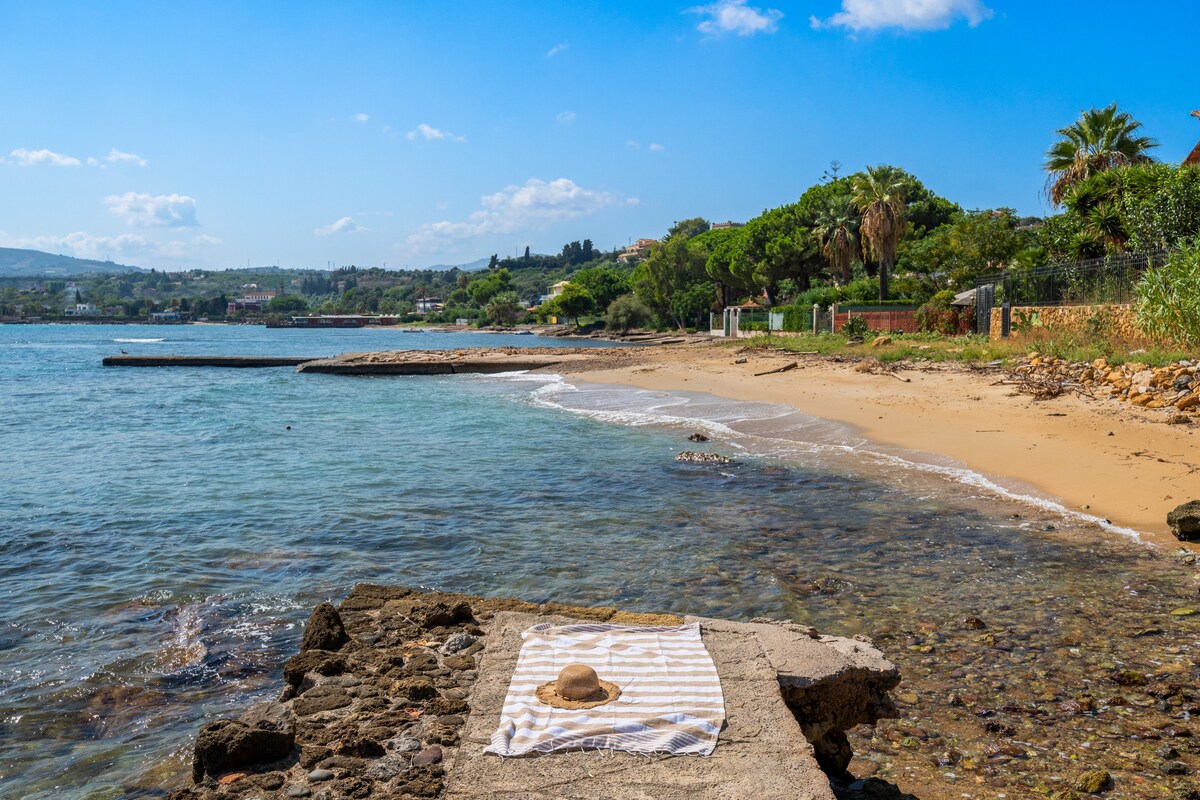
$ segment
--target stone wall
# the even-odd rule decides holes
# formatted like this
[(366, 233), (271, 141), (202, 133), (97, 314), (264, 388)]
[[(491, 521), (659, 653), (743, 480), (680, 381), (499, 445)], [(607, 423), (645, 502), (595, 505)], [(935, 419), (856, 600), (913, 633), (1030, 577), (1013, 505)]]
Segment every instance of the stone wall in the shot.
[[(1127, 342), (1148, 345), (1153, 344), (1137, 324), (1132, 305), (1084, 305), (1080, 306), (1014, 306), (1011, 310), (1010, 340), (1019, 340), (1058, 331), (1074, 331), (1087, 334), (1095, 331)], [(989, 330), (990, 338), (996, 340), (1001, 338), (1001, 307), (992, 308)]]

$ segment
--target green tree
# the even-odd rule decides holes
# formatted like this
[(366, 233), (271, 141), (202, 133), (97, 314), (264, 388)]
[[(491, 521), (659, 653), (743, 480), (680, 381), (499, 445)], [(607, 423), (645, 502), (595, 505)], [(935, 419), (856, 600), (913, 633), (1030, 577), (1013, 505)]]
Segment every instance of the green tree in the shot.
[(1012, 209), (999, 209), (968, 212), (960, 215), (950, 224), (939, 227), (922, 239), (903, 243), (897, 263), (908, 271), (925, 276), (931, 289), (962, 289), (973, 285), (976, 276), (1000, 271), (1020, 253), (1035, 244), (1033, 234), (1019, 229), (1017, 219)]
[(748, 222), (743, 230), (743, 245), (741, 253), (732, 266), (732, 274), (744, 285), (751, 285), (766, 292), (769, 303), (775, 305), (780, 282), (790, 278), (801, 292), (808, 289), (812, 278), (820, 269), (817, 240), (803, 223), (798, 203), (765, 211)]
[(742, 275), (735, 275), (733, 268), (741, 257), (745, 247), (745, 227), (716, 229), (710, 230), (691, 239), (686, 245), (695, 257), (703, 259), (704, 269), (708, 277), (720, 288), (722, 306), (732, 305), (731, 291), (742, 293), (754, 291), (753, 283), (744, 283)]
[(1193, 241), (1172, 253), (1164, 264), (1147, 269), (1136, 286), (1137, 301), (1135, 311), (1138, 322), (1146, 333), (1165, 342), (1191, 347), (1200, 346), (1200, 241)]
[(267, 305), (266, 310), (269, 314), (282, 315), (300, 315), (309, 313), (309, 307), (307, 301), (302, 297), (298, 295), (290, 295), (288, 296), (277, 296), (271, 299)]
[(689, 323), (687, 327), (704, 328), (707, 324), (705, 317), (713, 308), (716, 295), (716, 287), (711, 283), (706, 281), (693, 283), (674, 293), (671, 298), (670, 307), (672, 317), (682, 322)]
[(1119, 166), (1147, 163), (1153, 160), (1148, 151), (1158, 146), (1153, 138), (1137, 134), (1143, 125), (1133, 119), (1130, 113), (1119, 111), (1116, 102), (1104, 108), (1085, 110), (1074, 124), (1056, 131), (1062, 138), (1053, 144), (1047, 153), (1044, 168), (1048, 174), (1047, 193), (1054, 205), (1061, 205), (1069, 190), (1098, 173)]
[(499, 268), (469, 283), (467, 291), (473, 303), (480, 307), (484, 307), (495, 295), (512, 290), (512, 279), (508, 268)]
[(576, 284), (586, 289), (592, 296), (597, 309), (605, 309), (618, 297), (631, 291), (629, 274), (607, 266), (601, 265), (580, 270), (571, 276), (571, 284)]
[(888, 274), (895, 261), (897, 248), (905, 232), (905, 215), (911, 183), (910, 176), (902, 170), (888, 165), (879, 165), (868, 169), (853, 179), (853, 201), (862, 217), (861, 236), (863, 256), (874, 255), (879, 265), (879, 301), (885, 301), (888, 296)]
[(670, 228), (664, 240), (681, 234), (685, 240), (689, 240), (711, 229), (711, 223), (703, 218), (697, 217), (678, 221)]
[(563, 315), (574, 319), (576, 326), (580, 316), (588, 313), (593, 310), (595, 303), (591, 293), (585, 288), (573, 283), (569, 283), (564, 288), (561, 294), (555, 298), (553, 302)]
[(511, 326), (520, 316), (525, 311), (515, 291), (505, 291), (494, 295), (488, 302), (484, 309), (485, 317), (493, 324), (503, 326)]
[(706, 279), (703, 254), (688, 248), (688, 232), (681, 229), (661, 243), (651, 247), (649, 255), (635, 267), (631, 280), (634, 292), (644, 302), (664, 321), (672, 320), (677, 328), (685, 327), (685, 321), (673, 313), (671, 302), (673, 295), (691, 285)]
[(644, 327), (650, 320), (653, 313), (648, 306), (634, 295), (626, 295), (616, 299), (608, 306), (606, 320), (606, 327), (611, 330), (623, 332), (636, 328)]
[(820, 245), (822, 254), (835, 273), (840, 276), (843, 283), (849, 283), (852, 278), (852, 264), (860, 252), (859, 229), (860, 219), (850, 194), (829, 196), (816, 212), (813, 228), (813, 232)]

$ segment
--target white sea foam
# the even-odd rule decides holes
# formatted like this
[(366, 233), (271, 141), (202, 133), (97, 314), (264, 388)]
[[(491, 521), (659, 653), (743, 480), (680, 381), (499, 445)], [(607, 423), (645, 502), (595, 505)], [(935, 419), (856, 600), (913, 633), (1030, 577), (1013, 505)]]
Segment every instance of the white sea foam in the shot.
[[(697, 428), (725, 444), (760, 456), (785, 461), (810, 463), (814, 458), (833, 458), (840, 462), (837, 467), (862, 469), (864, 458), (877, 468), (873, 473), (899, 470), (931, 475), (976, 490), (981, 497), (1000, 498), (1045, 511), (1076, 523), (1090, 523), (1139, 542), (1143, 540), (1136, 530), (1112, 524), (1104, 518), (1070, 509), (1057, 500), (1007, 486), (984, 474), (953, 463), (937, 463), (922, 456), (932, 455), (885, 449), (854, 435), (848, 427), (804, 414), (785, 404), (729, 401), (701, 394), (668, 393), (621, 386), (577, 386), (556, 375), (537, 375), (542, 385), (530, 392), (531, 403), (606, 422), (634, 427), (655, 426)], [(759, 432), (745, 429), (763, 427)]]
[(161, 343), (167, 340), (164, 338), (116, 338), (111, 341), (122, 343)]

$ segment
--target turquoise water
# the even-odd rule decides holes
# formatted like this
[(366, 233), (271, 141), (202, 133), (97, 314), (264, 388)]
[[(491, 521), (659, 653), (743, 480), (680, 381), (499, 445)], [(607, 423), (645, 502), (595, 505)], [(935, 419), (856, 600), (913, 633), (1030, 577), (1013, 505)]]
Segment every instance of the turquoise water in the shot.
[[(1163, 576), (1163, 566), (1119, 534), (1000, 494), (987, 482), (944, 465), (913, 467), (894, 454), (868, 452), (846, 432), (775, 406), (569, 383), (548, 375), (356, 378), (298, 374), (294, 370), (105, 369), (99, 359), (115, 352), (238, 355), (319, 355), (394, 348), (577, 344), (533, 337), (376, 331), (288, 331), (246, 326), (0, 326), (0, 603), (0, 795), (34, 797), (154, 795), (181, 778), (191, 736), (204, 719), (277, 693), (282, 662), (293, 652), (307, 611), (322, 598), (339, 599), (359, 580), (549, 600), (735, 616), (785, 615), (845, 634), (892, 635), (914, 617), (985, 612), (1034, 638), (1063, 610), (1043, 597), (1055, 585), (1063, 609), (1119, 599), (1107, 614), (1138, 618), (1179, 601), (1174, 584), (1130, 597), (1121, 587)], [(697, 428), (715, 436), (709, 448), (739, 457), (740, 464), (720, 469), (685, 466), (672, 460)]]

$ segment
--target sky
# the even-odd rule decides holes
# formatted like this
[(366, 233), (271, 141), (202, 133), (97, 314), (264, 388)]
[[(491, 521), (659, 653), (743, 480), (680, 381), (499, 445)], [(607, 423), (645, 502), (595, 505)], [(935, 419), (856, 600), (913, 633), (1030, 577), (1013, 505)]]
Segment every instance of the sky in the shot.
[(1128, 3), (1027, 0), (724, 0), (698, 5), (651, 2), (410, 2), (100, 3), (4, 0), (0, 13), (0, 244), (158, 268), (383, 266), (395, 268), (467, 263), (492, 254), (557, 253), (565, 242), (587, 238), (605, 249), (664, 234), (674, 221), (694, 217), (740, 221), (796, 199), (837, 161), (845, 174), (882, 162), (905, 167), (934, 191), (970, 209), (1012, 207), (1022, 214), (1047, 214), (1041, 163), (1057, 129), (1072, 123), (1083, 109), (1119, 102), (1159, 141), (1158, 157), (1177, 163), (1200, 139), (1192, 34), (1200, 25), (1200, 4), (1147, 0), (1130, 13)]

